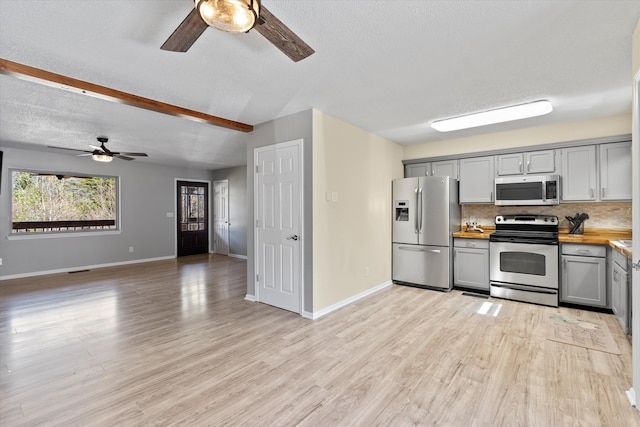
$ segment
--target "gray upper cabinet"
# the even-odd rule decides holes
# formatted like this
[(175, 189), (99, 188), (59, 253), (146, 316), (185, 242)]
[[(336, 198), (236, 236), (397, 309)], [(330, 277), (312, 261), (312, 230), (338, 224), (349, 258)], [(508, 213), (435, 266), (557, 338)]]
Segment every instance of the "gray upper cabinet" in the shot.
[(631, 200), (632, 196), (632, 170), (631, 141), (626, 142), (603, 144), (599, 146), (600, 152), (600, 200)]
[(496, 167), (498, 176), (512, 175), (533, 174), (552, 173), (557, 172), (555, 150), (545, 150), (541, 151), (507, 154), (496, 156)]
[(542, 150), (544, 151), (526, 152), (525, 155), (524, 172), (528, 174), (557, 173), (555, 150)]
[(466, 203), (493, 203), (494, 199), (493, 196), (494, 179), (495, 175), (494, 170), (494, 156), (461, 159), (459, 167), (459, 200), (461, 204)]
[(596, 200), (597, 179), (596, 158), (596, 146), (582, 146), (561, 149), (562, 163), (562, 201), (583, 201)]
[(431, 163), (420, 163), (418, 164), (410, 164), (405, 166), (405, 178), (423, 176), (429, 176), (429, 172), (431, 167)]
[(449, 160), (445, 161), (431, 162), (431, 176), (448, 176), (454, 179), (459, 179), (458, 164), (458, 160)]
[(405, 166), (405, 177), (430, 176), (449, 176), (454, 179), (459, 179), (458, 166), (458, 159), (453, 160), (448, 160), (442, 161), (411, 164)]
[(511, 175), (519, 175), (524, 173), (523, 162), (523, 153), (516, 153), (510, 154), (500, 155), (496, 156), (496, 167), (498, 176)]

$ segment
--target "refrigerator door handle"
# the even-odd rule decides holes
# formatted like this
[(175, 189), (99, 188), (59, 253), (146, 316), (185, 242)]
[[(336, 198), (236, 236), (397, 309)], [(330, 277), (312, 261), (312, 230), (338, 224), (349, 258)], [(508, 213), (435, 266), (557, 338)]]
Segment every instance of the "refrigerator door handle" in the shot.
[(415, 218), (414, 225), (414, 230), (415, 234), (418, 234), (419, 233), (418, 224), (419, 210), (418, 199), (419, 201), (418, 194), (418, 188), (417, 186), (414, 190), (416, 197), (415, 195), (416, 207), (416, 212), (417, 214)]
[(422, 218), (423, 214), (422, 207), (422, 190), (421, 186), (418, 190), (418, 196), (419, 194), (418, 203), (418, 222), (419, 220), (418, 229), (418, 234), (422, 234)]
[(437, 253), (441, 253), (441, 250), (437, 249), (426, 249), (422, 246), (399, 246), (398, 249), (401, 250), (413, 251), (424, 252)]

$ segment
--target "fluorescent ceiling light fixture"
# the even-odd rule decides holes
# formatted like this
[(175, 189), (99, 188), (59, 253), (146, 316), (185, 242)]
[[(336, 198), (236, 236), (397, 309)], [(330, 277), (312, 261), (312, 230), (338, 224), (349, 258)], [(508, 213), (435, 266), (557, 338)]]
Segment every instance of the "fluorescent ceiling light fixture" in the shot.
[(442, 132), (446, 132), (488, 125), (544, 115), (550, 113), (553, 109), (551, 102), (546, 100), (541, 100), (528, 103), (491, 110), (432, 122), (431, 127), (436, 130)]

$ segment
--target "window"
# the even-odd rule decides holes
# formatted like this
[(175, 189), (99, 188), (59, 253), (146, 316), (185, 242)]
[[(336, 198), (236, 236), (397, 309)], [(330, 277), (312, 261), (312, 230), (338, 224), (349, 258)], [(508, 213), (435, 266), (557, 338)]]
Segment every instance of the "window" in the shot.
[(107, 176), (84, 176), (61, 173), (11, 170), (12, 186), (12, 235), (20, 235), (38, 233), (63, 233), (112, 230), (118, 230), (117, 206), (118, 194), (118, 178)]
[(205, 186), (180, 186), (181, 198), (181, 207), (180, 230), (183, 231), (193, 231), (204, 230), (206, 229), (205, 224), (206, 219), (205, 208)]

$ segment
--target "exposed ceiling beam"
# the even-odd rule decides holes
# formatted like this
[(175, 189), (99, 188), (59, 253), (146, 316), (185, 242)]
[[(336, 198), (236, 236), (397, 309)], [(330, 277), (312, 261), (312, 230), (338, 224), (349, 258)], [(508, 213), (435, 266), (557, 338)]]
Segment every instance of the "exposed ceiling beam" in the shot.
[(252, 125), (234, 121), (147, 98), (84, 81), (21, 64), (0, 58), (0, 73), (13, 76), (25, 80), (101, 99), (175, 116), (243, 132), (250, 132), (254, 129)]

